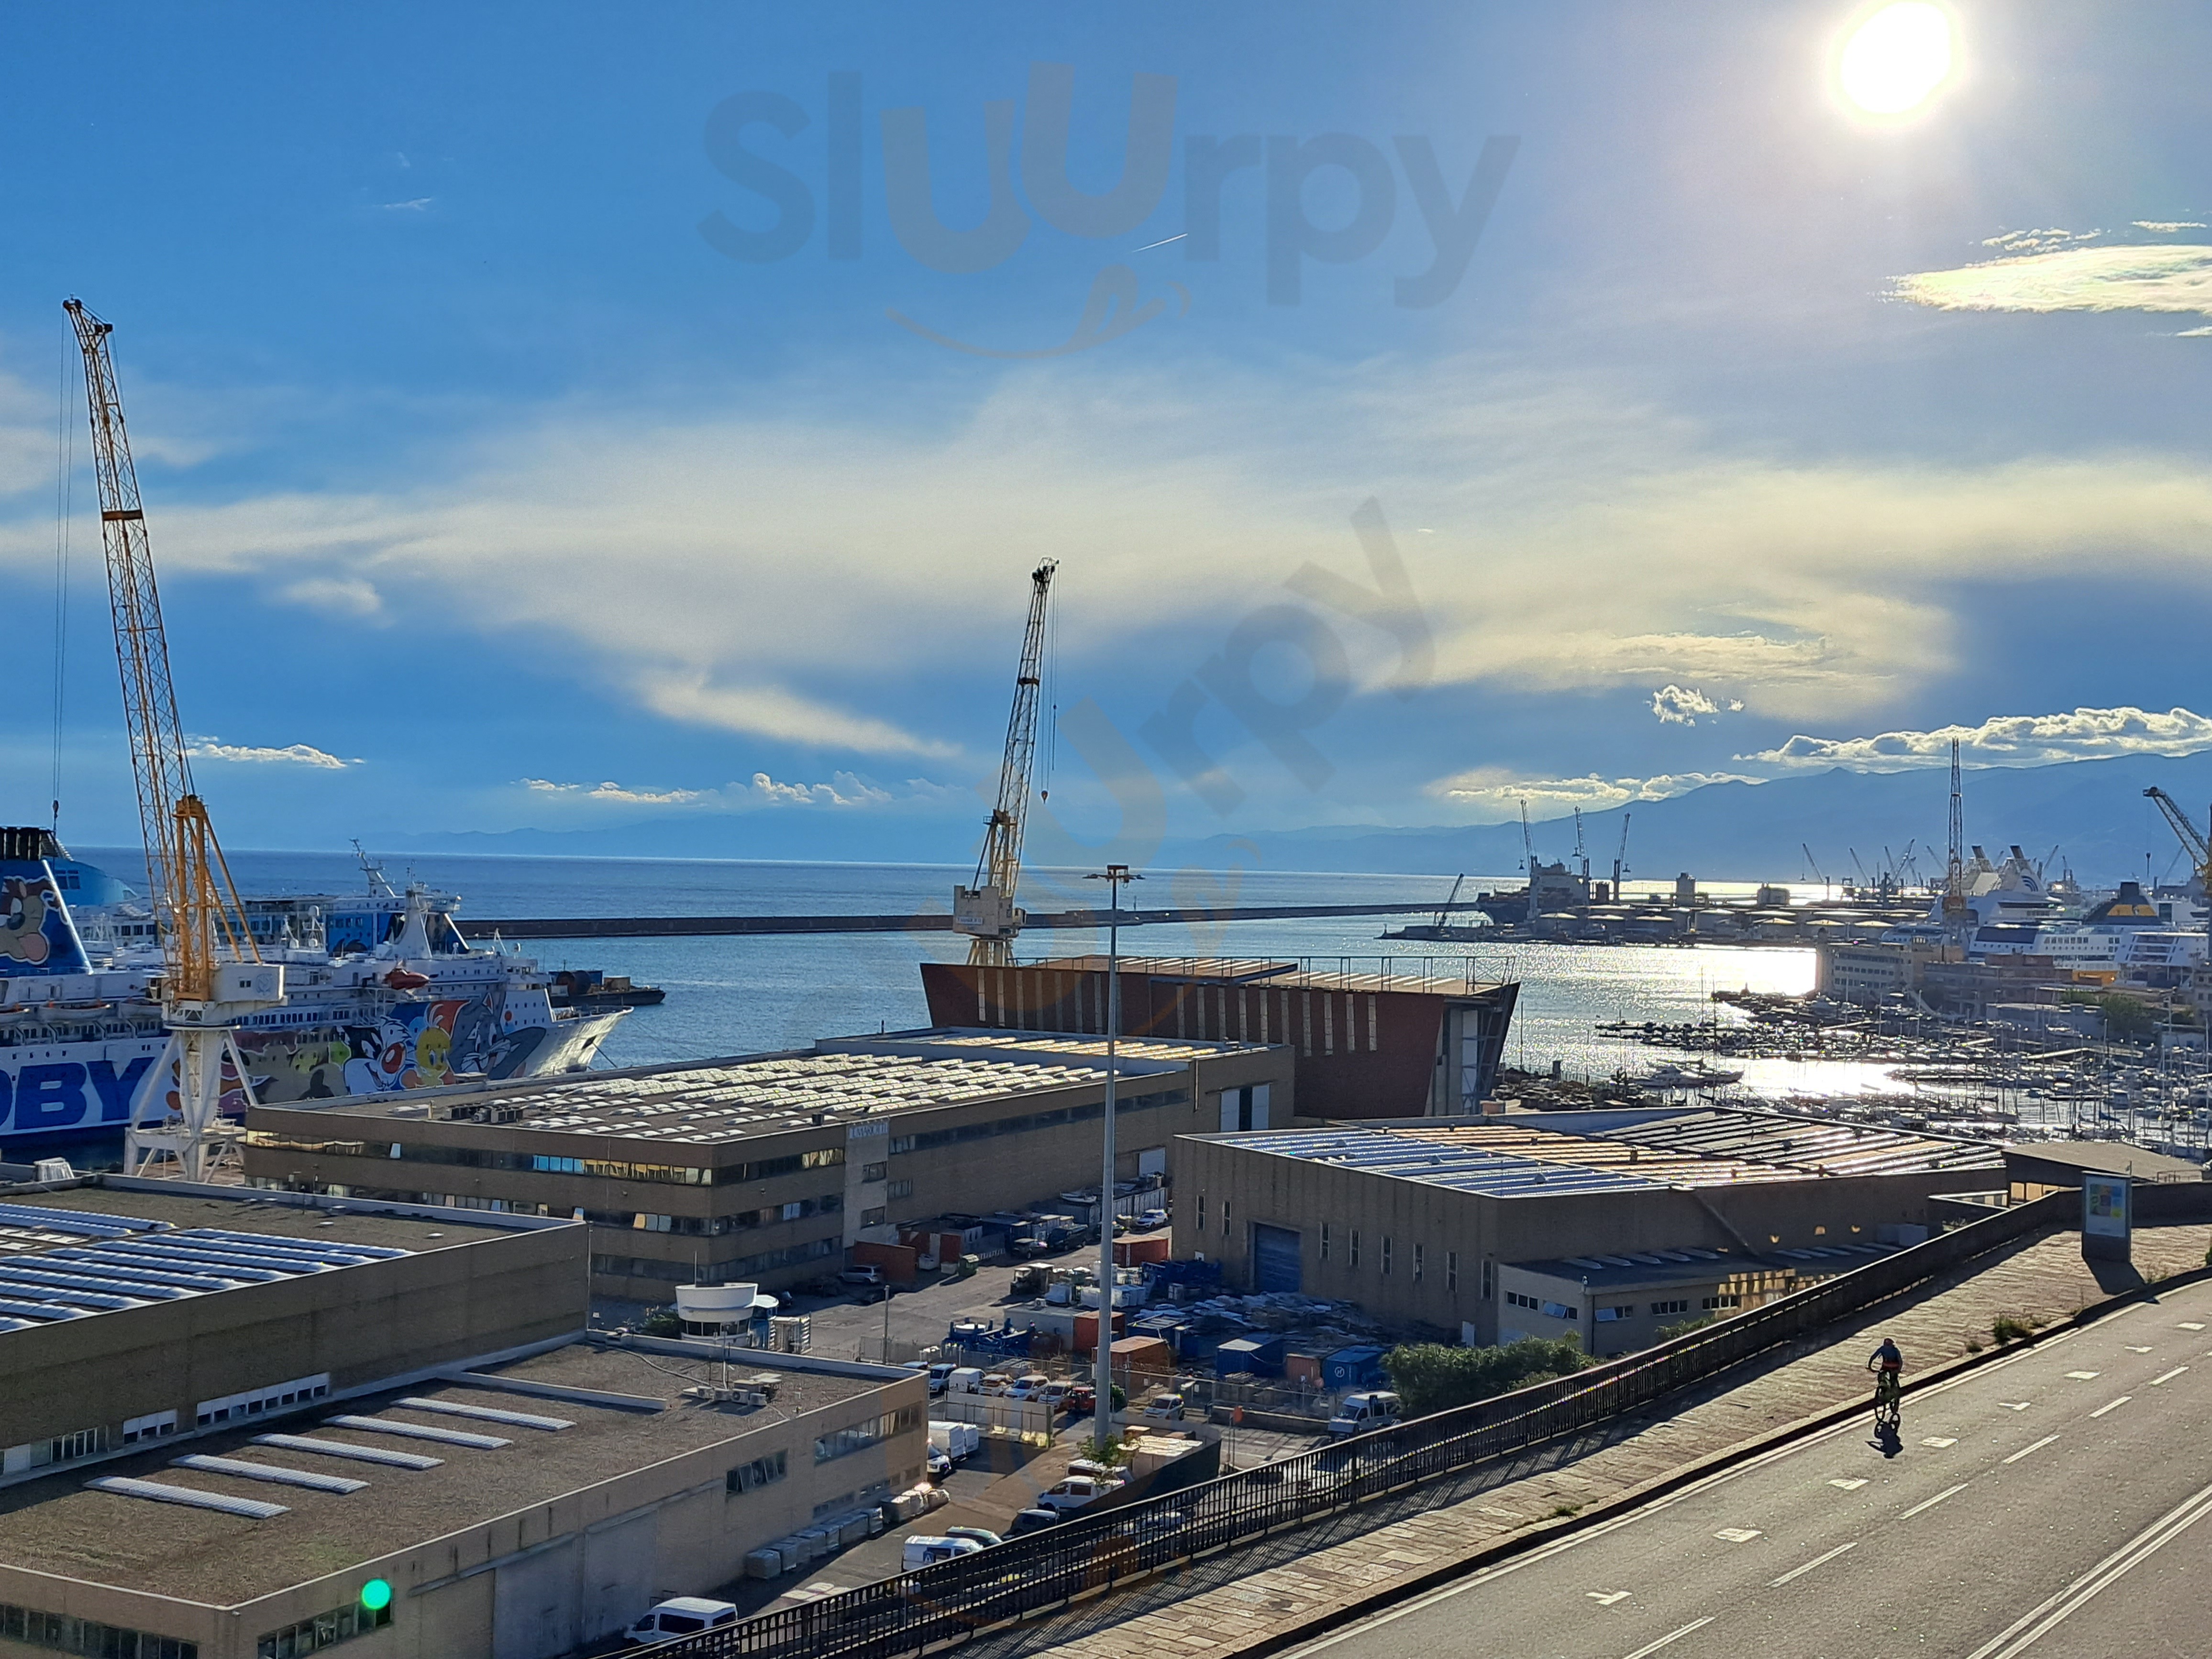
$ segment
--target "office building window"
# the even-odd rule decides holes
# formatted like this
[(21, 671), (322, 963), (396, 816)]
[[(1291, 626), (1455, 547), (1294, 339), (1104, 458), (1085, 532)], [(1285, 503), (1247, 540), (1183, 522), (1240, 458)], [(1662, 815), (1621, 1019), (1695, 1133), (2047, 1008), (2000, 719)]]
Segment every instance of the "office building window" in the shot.
[(860, 1222), (864, 1228), (879, 1226), (885, 1224), (886, 1210), (884, 1206), (876, 1206), (862, 1211)]
[(1328, 1262), (1331, 1256), (1331, 1231), (1329, 1223), (1322, 1222), (1320, 1225), (1318, 1250), (1320, 1261)]
[(1413, 1248), (1412, 1278), (1416, 1285), (1424, 1282), (1425, 1276), (1425, 1245), (1418, 1242)]
[(886, 1180), (888, 1174), (888, 1163), (872, 1163), (863, 1164), (861, 1171), (862, 1182), (876, 1182)]
[(1448, 1251), (1446, 1267), (1446, 1287), (1449, 1292), (1455, 1292), (1457, 1278), (1457, 1251)]
[(780, 1450), (770, 1455), (757, 1458), (728, 1470), (726, 1480), (726, 1491), (731, 1493), (744, 1493), (783, 1480), (787, 1473), (787, 1454)]
[(1393, 1252), (1392, 1239), (1386, 1234), (1381, 1240), (1380, 1270), (1382, 1276), (1389, 1276), (1392, 1271)]
[(1688, 1311), (1689, 1304), (1686, 1299), (1675, 1299), (1651, 1303), (1650, 1307), (1651, 1315), (1662, 1316), (1684, 1314)]
[(911, 1197), (913, 1190), (913, 1182), (908, 1178), (889, 1182), (886, 1188), (886, 1197), (893, 1201)]
[(1361, 1238), (1359, 1229), (1348, 1229), (1348, 1265), (1354, 1269), (1359, 1267), (1361, 1254)]

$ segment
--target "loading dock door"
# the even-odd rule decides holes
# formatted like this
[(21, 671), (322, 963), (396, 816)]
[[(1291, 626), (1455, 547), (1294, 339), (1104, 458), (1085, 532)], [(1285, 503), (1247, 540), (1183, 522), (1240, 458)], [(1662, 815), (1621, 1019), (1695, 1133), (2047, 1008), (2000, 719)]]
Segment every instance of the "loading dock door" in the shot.
[(1257, 1224), (1253, 1230), (1255, 1289), (1260, 1292), (1281, 1291), (1297, 1293), (1302, 1290), (1302, 1234), (1297, 1231)]

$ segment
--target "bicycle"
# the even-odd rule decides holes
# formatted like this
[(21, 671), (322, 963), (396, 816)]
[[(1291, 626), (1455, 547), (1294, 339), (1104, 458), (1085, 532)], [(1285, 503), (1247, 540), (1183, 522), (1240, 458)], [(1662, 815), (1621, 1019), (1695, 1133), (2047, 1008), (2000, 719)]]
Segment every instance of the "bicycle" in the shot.
[(1875, 1371), (1874, 1422), (1877, 1432), (1895, 1432), (1901, 1425), (1901, 1373), (1895, 1370), (1870, 1365), (1869, 1369)]

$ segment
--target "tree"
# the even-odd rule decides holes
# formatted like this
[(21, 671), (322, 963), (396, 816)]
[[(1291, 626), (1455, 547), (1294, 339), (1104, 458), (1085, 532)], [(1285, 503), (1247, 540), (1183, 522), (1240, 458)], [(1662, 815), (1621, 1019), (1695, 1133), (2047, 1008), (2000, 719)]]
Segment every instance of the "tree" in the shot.
[(1470, 1348), (1437, 1344), (1401, 1345), (1385, 1356), (1384, 1365), (1409, 1414), (1419, 1415), (1477, 1401), (1578, 1370), (1592, 1363), (1572, 1335), (1555, 1340), (1526, 1338), (1502, 1346)]

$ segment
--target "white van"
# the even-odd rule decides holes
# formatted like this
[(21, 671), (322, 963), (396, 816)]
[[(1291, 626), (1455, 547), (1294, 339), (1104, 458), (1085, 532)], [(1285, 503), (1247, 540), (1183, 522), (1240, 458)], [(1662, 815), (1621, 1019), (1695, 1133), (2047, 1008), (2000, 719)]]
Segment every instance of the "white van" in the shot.
[(1066, 1512), (1086, 1507), (1121, 1486), (1123, 1482), (1087, 1475), (1072, 1475), (1038, 1497), (1037, 1505)]
[(959, 1367), (952, 1370), (947, 1374), (947, 1391), (954, 1394), (974, 1393), (981, 1391), (984, 1373), (977, 1367)]
[(912, 1571), (963, 1555), (980, 1552), (985, 1546), (972, 1539), (931, 1535), (915, 1535), (906, 1539), (902, 1553), (902, 1571)]
[(1346, 1437), (1396, 1424), (1401, 1419), (1403, 1403), (1396, 1394), (1382, 1390), (1346, 1395), (1328, 1425), (1332, 1436)]
[(624, 1632), (624, 1639), (632, 1645), (655, 1643), (677, 1636), (695, 1634), (708, 1629), (734, 1625), (739, 1615), (734, 1603), (695, 1597), (675, 1597), (660, 1601)]

